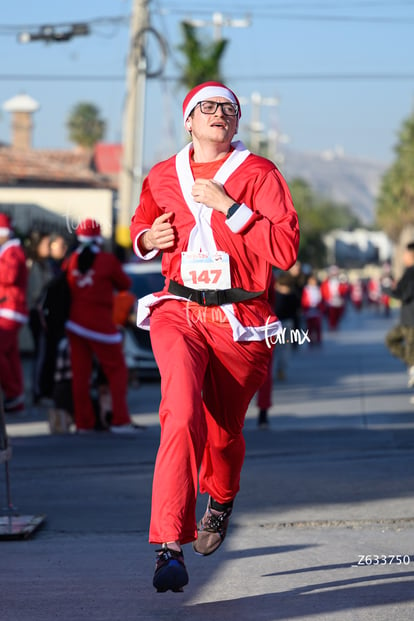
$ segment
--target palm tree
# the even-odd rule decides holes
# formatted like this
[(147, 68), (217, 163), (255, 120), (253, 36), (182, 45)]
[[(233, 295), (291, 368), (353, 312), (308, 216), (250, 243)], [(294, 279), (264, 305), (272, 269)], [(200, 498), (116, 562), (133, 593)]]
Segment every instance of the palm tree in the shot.
[(377, 222), (389, 235), (393, 240), (397, 240), (402, 230), (408, 227), (414, 228), (414, 178), (413, 174), (414, 166), (414, 111), (410, 117), (403, 122), (399, 135), (399, 141), (395, 148), (396, 158), (389, 168), (384, 174), (377, 202)]
[(182, 75), (180, 79), (180, 85), (190, 89), (203, 82), (212, 80), (216, 81), (223, 82), (220, 66), (221, 59), (228, 43), (225, 39), (208, 43), (203, 43), (198, 40), (195, 34), (195, 27), (185, 21), (181, 25), (185, 41), (176, 48), (183, 53), (187, 61), (182, 70)]
[(74, 107), (71, 112), (67, 123), (67, 127), (69, 131), (69, 137), (70, 141), (83, 148), (90, 149), (105, 136), (106, 124), (104, 120), (100, 118), (100, 113), (98, 108), (93, 104), (86, 102), (81, 102)]

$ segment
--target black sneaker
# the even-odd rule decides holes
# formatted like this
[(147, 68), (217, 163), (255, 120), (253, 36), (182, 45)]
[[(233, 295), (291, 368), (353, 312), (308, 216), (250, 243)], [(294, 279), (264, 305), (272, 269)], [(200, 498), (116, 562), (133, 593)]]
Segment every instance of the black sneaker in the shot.
[(192, 544), (194, 551), (198, 554), (205, 556), (209, 555), (216, 551), (225, 538), (232, 509), (230, 506), (222, 511), (216, 510), (211, 507), (211, 497), (209, 497), (206, 511), (203, 517), (197, 525), (198, 537)]
[(187, 571), (184, 562), (183, 551), (179, 552), (168, 548), (167, 544), (163, 544), (161, 549), (157, 551), (157, 557), (155, 571), (153, 579), (153, 585), (158, 592), (165, 592), (169, 590), (176, 592), (182, 592), (184, 586), (188, 583), (189, 579)]
[(269, 423), (267, 411), (266, 409), (261, 409), (259, 412), (257, 419), (257, 424), (259, 428), (267, 428), (269, 427)]
[(5, 398), (3, 404), (4, 411), (6, 414), (11, 413), (16, 413), (25, 411), (24, 399), (24, 395), (20, 395), (14, 398)]

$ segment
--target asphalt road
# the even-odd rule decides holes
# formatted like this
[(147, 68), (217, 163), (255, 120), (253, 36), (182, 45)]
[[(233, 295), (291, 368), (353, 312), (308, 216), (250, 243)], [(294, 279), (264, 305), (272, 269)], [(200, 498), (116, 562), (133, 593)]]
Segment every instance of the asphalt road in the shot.
[[(12, 501), (21, 515), (46, 515), (43, 526), (26, 539), (0, 540), (0, 621), (96, 621), (209, 620), (214, 619), (268, 621), (290, 620), (369, 621), (411, 620), (414, 616), (414, 411), (403, 365), (389, 355), (384, 345), (384, 335), (398, 317), (385, 318), (368, 309), (361, 314), (350, 311), (338, 333), (325, 333), (321, 349), (301, 345), (290, 356), (287, 381), (274, 383), (270, 428), (262, 431), (256, 427), (256, 404), (252, 402), (245, 424), (247, 450), (241, 485), (227, 539), (218, 553), (206, 558), (197, 557), (187, 545), (184, 554), (191, 579), (183, 594), (156, 594), (152, 586), (154, 548), (147, 543), (153, 466), (159, 438), (158, 418), (159, 383), (144, 384), (129, 391), (129, 403), (134, 419), (148, 428), (136, 437), (114, 437), (109, 434), (50, 436), (45, 408), (29, 409), (24, 416), (7, 417), (7, 429), (14, 454), (9, 462)], [(203, 514), (206, 498), (200, 498), (198, 513)], [(0, 495), (6, 489), (0, 469)]]

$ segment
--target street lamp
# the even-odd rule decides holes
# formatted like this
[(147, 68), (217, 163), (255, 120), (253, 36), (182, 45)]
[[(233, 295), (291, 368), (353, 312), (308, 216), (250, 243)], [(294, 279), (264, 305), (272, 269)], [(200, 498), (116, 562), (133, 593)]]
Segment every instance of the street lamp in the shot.
[(18, 42), (24, 44), (36, 41), (45, 41), (46, 43), (53, 42), (63, 42), (68, 41), (75, 36), (82, 36), (87, 35), (91, 32), (87, 23), (76, 23), (65, 27), (65, 30), (58, 26), (48, 25), (41, 26), (37, 32), (24, 31), (18, 34), (17, 38)]

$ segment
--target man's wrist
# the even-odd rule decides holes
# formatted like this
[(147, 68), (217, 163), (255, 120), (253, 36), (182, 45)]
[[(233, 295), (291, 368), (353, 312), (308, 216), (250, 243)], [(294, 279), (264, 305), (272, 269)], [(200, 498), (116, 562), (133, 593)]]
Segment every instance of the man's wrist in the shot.
[(233, 203), (228, 210), (226, 216), (227, 219), (231, 218), (232, 215), (239, 209), (240, 205), (239, 203)]
[(145, 247), (147, 251), (152, 251), (154, 248), (154, 246), (149, 239), (150, 231), (146, 231), (144, 234), (143, 238)]
[(142, 254), (147, 254), (145, 253), (149, 252), (155, 248), (149, 243), (148, 239), (148, 235), (147, 235), (149, 231), (147, 229), (138, 239), (138, 244)]

